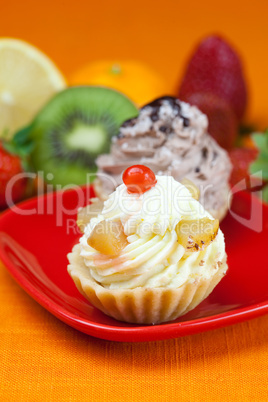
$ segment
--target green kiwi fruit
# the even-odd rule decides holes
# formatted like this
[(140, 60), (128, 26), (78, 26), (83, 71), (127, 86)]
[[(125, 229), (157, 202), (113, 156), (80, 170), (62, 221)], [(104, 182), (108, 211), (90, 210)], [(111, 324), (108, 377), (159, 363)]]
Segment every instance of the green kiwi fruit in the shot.
[(68, 184), (75, 184), (80, 185), (87, 182), (87, 174), (96, 172), (95, 160), (98, 155), (109, 152), (112, 137), (118, 134), (119, 126), (125, 121), (138, 115), (138, 108), (125, 96), (119, 92), (105, 87), (85, 86), (83, 87), (71, 87), (57, 94), (39, 113), (30, 125), (15, 136), (15, 141), (32, 143), (30, 154), (30, 161), (35, 171), (43, 171), (45, 179), (49, 177), (49, 184), (64, 186)]

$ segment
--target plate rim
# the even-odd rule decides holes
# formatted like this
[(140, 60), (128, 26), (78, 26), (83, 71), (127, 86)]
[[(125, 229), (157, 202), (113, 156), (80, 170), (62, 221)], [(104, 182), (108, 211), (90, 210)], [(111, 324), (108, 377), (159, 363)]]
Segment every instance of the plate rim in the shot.
[[(0, 246), (0, 259), (7, 270), (22, 289), (38, 303), (49, 312), (66, 324), (88, 335), (107, 340), (125, 342), (138, 342), (162, 340), (175, 338), (203, 332), (227, 326), (260, 316), (268, 313), (268, 300), (259, 303), (255, 303), (248, 306), (238, 308), (225, 312), (205, 317), (179, 322), (169, 322), (157, 325), (147, 325), (119, 326), (99, 323), (79, 317), (58, 305), (57, 303), (52, 301), (43, 293), (37, 290), (33, 284), (18, 271), (15, 264), (10, 261), (3, 249)], [(15, 205), (15, 207), (25, 208), (35, 203), (40, 197), (44, 198), (55, 197), (64, 191), (55, 191), (48, 194), (39, 195), (23, 201)], [(14, 207), (12, 207), (0, 214), (0, 232), (4, 222), (8, 220), (10, 215), (14, 214)], [(71, 188), (63, 192), (65, 193), (75, 191)], [(265, 204), (261, 203), (267, 210), (268, 208)], [(89, 186), (80, 186), (85, 189)]]

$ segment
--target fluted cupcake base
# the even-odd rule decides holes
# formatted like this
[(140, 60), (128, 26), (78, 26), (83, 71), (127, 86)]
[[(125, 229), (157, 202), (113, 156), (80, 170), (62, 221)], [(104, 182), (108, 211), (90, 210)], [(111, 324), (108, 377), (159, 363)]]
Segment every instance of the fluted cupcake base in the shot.
[(68, 271), (80, 293), (84, 295), (93, 305), (104, 313), (118, 320), (138, 324), (156, 324), (173, 320), (185, 314), (196, 307), (199, 304), (209, 295), (225, 274), (228, 268), (226, 261), (226, 254), (219, 269), (215, 270), (215, 274), (209, 279), (201, 277), (192, 282), (188, 281), (179, 288), (166, 288), (162, 287), (154, 288), (138, 287), (134, 289), (107, 289), (102, 286), (93, 279), (80, 254), (80, 244), (77, 244), (68, 255), (69, 262)]

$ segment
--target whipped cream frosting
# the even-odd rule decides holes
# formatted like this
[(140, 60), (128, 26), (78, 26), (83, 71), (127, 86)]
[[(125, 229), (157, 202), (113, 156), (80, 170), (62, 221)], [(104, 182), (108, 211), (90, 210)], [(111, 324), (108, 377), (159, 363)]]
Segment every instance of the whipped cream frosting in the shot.
[(231, 164), (226, 151), (222, 149), (208, 133), (208, 119), (198, 108), (174, 98), (164, 97), (142, 108), (138, 117), (125, 122), (121, 128), (118, 136), (113, 138), (110, 154), (100, 155), (97, 160), (98, 174), (104, 193), (109, 194), (122, 182), (122, 173), (127, 167), (137, 164), (143, 164), (147, 166), (159, 175), (170, 175), (179, 181), (185, 178), (190, 179), (200, 190), (200, 202), (204, 205), (205, 209), (216, 215), (219, 210), (226, 209), (229, 186), (228, 182), (231, 170)]
[[(104, 287), (111, 289), (145, 287), (179, 287), (187, 281), (194, 281), (201, 277), (209, 278), (218, 270), (225, 256), (225, 248), (224, 237), (220, 229), (214, 241), (203, 250), (192, 252), (187, 251), (178, 241), (175, 228), (180, 219), (200, 219), (204, 217), (212, 217), (197, 200), (193, 199), (187, 188), (176, 181), (170, 176), (156, 176), (158, 184), (143, 194), (129, 194), (125, 185), (120, 185), (108, 198), (100, 215), (92, 219), (85, 229), (84, 235), (80, 238), (81, 250), (81, 255), (93, 278)], [(102, 255), (88, 245), (87, 240), (96, 224), (103, 220), (121, 221), (128, 243), (119, 256), (113, 258)]]

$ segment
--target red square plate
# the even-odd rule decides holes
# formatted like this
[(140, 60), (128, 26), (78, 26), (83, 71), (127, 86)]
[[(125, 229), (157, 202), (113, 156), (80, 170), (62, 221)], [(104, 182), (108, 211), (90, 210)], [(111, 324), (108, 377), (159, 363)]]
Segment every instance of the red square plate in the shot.
[[(21, 287), (45, 308), (61, 320), (73, 327), (87, 334), (104, 339), (129, 342), (159, 340), (188, 335), (240, 322), (264, 314), (268, 312), (268, 253), (266, 253), (268, 237), (268, 208), (252, 195), (245, 193), (235, 194), (231, 211), (220, 226), (225, 234), (229, 268), (226, 276), (215, 289), (210, 296), (195, 309), (183, 317), (171, 322), (153, 326), (145, 326), (123, 323), (108, 317), (91, 305), (77, 290), (67, 271), (67, 254), (78, 240), (79, 233), (75, 223), (77, 207), (87, 204), (92, 192), (91, 188), (84, 188), (80, 191), (73, 189), (62, 192), (53, 193), (23, 202), (0, 216), (0, 257), (8, 270)], [(258, 227), (259, 233), (248, 226)]]

